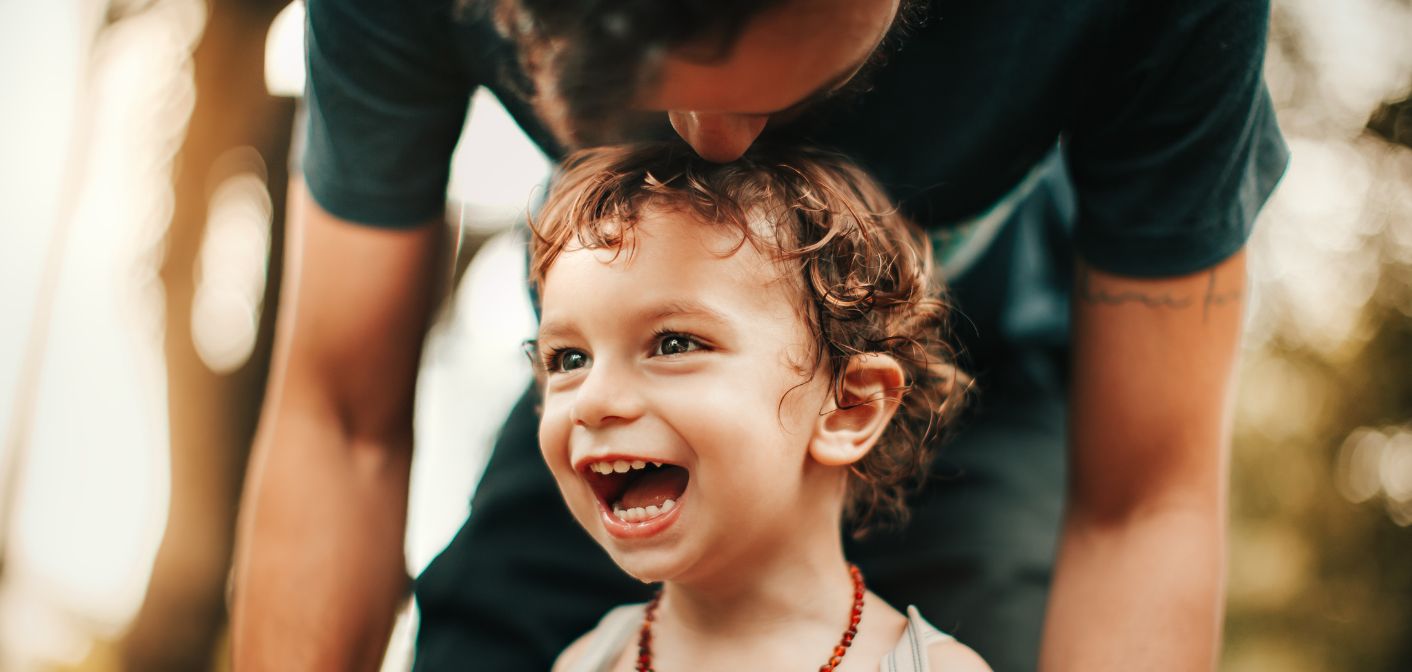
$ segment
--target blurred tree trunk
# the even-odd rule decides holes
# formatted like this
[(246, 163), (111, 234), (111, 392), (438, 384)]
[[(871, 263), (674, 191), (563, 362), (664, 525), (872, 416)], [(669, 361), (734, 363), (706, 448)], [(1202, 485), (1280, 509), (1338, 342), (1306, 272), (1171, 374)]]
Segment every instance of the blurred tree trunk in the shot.
[[(279, 279), (289, 144), (294, 101), (270, 97), (265, 88), (263, 67), (266, 36), (273, 18), (290, 0), (208, 0), (209, 18), (203, 38), (193, 54), (197, 97), (175, 176), (175, 209), (161, 273), (166, 302), (165, 346), (171, 439), (171, 496), (169, 517), (144, 603), (122, 647), (125, 668), (142, 672), (209, 669), (226, 620), (225, 590), (232, 552), (235, 519), (247, 458), (267, 375)], [(212, 168), (227, 151), (246, 146), (254, 148), (264, 160), (273, 210), (269, 272), (255, 348), (247, 362), (228, 376), (211, 372), (196, 353), (191, 326), (196, 262), (206, 228), (208, 200), (214, 180), (230, 176), (213, 173)]]

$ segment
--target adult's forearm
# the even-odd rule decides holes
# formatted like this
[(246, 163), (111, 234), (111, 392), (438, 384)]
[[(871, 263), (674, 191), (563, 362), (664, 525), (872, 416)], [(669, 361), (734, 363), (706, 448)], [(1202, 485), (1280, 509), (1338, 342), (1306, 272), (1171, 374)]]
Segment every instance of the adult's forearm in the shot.
[(1220, 506), (1196, 502), (1138, 513), (1118, 521), (1098, 521), (1073, 511), (1065, 522), (1046, 619), (1040, 667), (1044, 672), (1131, 670), (1197, 671), (1214, 669), (1219, 650), (1224, 588), (1224, 512)]
[(232, 635), (235, 667), (241, 672), (272, 670), (375, 670), (379, 668), (397, 608), (409, 588), (403, 550), (410, 457), (410, 434), (371, 442), (347, 436), (329, 414), (282, 409), (271, 418), (256, 445), (241, 523), (242, 541), (236, 562)]

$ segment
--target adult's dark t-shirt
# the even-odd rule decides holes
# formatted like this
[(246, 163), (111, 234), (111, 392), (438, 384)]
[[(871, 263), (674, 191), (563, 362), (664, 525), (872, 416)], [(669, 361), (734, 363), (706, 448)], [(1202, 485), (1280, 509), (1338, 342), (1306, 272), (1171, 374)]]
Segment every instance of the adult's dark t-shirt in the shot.
[[(873, 174), (912, 217), (942, 241), (956, 225), (981, 219), (1021, 188), (1062, 183), (1062, 191), (1011, 224), (954, 284), (980, 338), (971, 348), (994, 353), (1001, 342), (1063, 346), (1070, 251), (1102, 271), (1141, 277), (1176, 276), (1206, 269), (1240, 249), (1288, 160), (1261, 75), (1269, 15), (1269, 0), (932, 0), (923, 18), (870, 77), (870, 89), (855, 99), (829, 106), (803, 132), (811, 142), (845, 151)], [(527, 103), (513, 45), (496, 31), (483, 11), (457, 9), (455, 0), (308, 0), (308, 142), (302, 168), (313, 197), (332, 215), (372, 226), (404, 227), (435, 217), (444, 207), (450, 160), (475, 87), (488, 87), (533, 140), (554, 159), (563, 153)]]

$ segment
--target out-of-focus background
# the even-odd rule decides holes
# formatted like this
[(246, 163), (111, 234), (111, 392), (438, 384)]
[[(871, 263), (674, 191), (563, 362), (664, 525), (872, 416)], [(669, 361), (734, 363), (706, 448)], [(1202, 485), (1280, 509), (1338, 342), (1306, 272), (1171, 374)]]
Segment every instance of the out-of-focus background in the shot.
[[(225, 589), (237, 502), (267, 367), (279, 273), (291, 129), (302, 89), (302, 5), (277, 0), (0, 0), (0, 670), (225, 670)], [(1295, 158), (1252, 243), (1253, 293), (1235, 434), (1228, 620), (1223, 669), (1238, 671), (1412, 670), (1412, 99), (1412, 0), (1277, 0), (1266, 74)], [(418, 392), (416, 456), (407, 551), (411, 571), (424, 567), (459, 526), (496, 425), (529, 377), (517, 346), (533, 327), (522, 287), (523, 260), (507, 228), (521, 217), (550, 166), (488, 94), (478, 93), (456, 157), (447, 228), (458, 247), (450, 294), (426, 350)], [(399, 623), (385, 670), (406, 670), (415, 618), (410, 608)]]

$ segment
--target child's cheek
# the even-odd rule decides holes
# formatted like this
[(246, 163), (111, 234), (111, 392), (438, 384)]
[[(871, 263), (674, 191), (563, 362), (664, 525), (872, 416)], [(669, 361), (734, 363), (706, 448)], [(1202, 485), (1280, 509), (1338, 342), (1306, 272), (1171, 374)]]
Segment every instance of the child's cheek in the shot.
[(562, 401), (563, 395), (546, 394), (543, 401), (538, 436), (541, 452), (547, 464), (558, 479), (572, 471), (569, 438), (571, 424), (568, 419), (567, 406)]
[(571, 447), (569, 442), (573, 424), (569, 418), (568, 395), (546, 393), (543, 398), (538, 436), (541, 453), (554, 478), (561, 495), (575, 517), (587, 528), (593, 517), (594, 507), (591, 493), (573, 470)]

